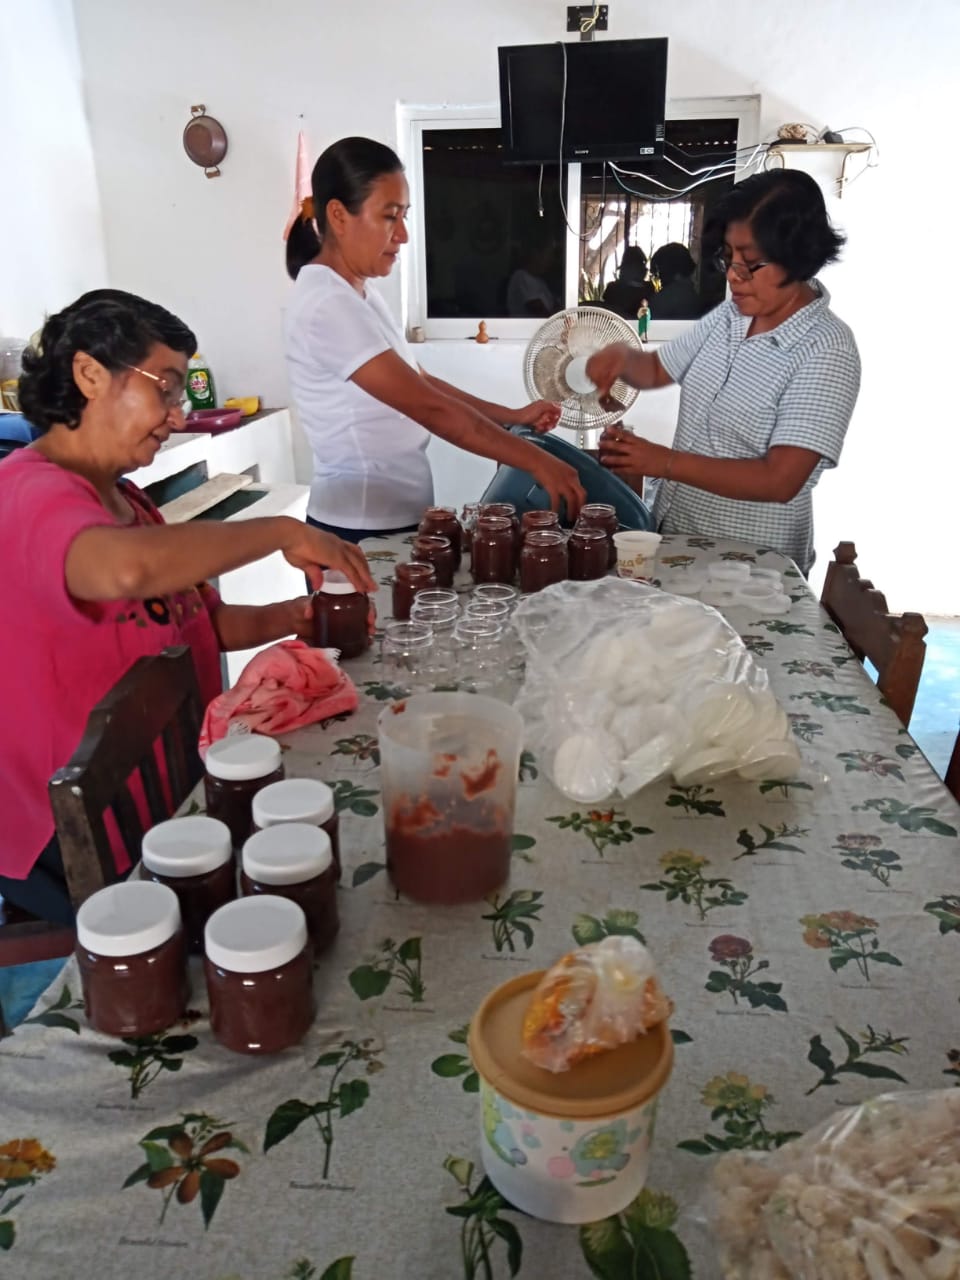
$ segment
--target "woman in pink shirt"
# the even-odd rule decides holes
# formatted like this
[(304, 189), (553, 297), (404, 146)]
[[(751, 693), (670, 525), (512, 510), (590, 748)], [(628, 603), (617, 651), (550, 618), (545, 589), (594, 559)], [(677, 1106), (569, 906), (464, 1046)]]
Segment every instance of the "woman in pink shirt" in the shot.
[[(24, 353), (19, 392), (24, 413), (43, 435), (0, 463), (0, 702), (5, 714), (0, 740), (0, 896), (48, 920), (71, 922), (72, 914), (47, 795), (48, 778), (75, 752), (91, 710), (138, 658), (184, 642), (190, 646), (204, 702), (221, 692), (219, 651), (255, 647), (292, 634), (310, 634), (310, 597), (257, 606), (225, 605), (205, 580), (278, 551), (318, 586), (324, 566), (340, 569), (364, 592), (375, 588), (360, 549), (288, 517), (166, 526), (150, 500), (123, 475), (151, 462), (171, 431), (183, 429), (182, 402), (188, 358), (197, 349), (193, 332), (164, 308), (122, 291), (101, 290), (86, 294), (46, 322), (37, 348)], [(129, 865), (120, 852), (118, 871)]]

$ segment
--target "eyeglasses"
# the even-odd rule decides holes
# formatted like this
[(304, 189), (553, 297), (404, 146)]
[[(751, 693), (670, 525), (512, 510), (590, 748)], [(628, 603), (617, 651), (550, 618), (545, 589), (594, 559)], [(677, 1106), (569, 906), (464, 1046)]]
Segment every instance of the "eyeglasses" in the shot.
[(754, 264), (740, 263), (735, 262), (722, 251), (718, 251), (712, 258), (712, 262), (715, 268), (724, 275), (732, 271), (738, 280), (745, 281), (751, 278), (758, 270), (772, 264), (766, 261), (762, 261)]
[(132, 371), (136, 372), (149, 379), (155, 383), (163, 403), (168, 410), (173, 410), (182, 406), (185, 398), (185, 389), (183, 385), (175, 381), (171, 382), (166, 378), (139, 367), (130, 365), (125, 367)]

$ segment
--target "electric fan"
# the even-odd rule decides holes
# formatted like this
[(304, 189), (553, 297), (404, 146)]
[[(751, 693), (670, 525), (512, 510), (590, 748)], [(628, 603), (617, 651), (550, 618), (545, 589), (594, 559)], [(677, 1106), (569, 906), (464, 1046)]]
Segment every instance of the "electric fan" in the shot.
[(600, 429), (619, 421), (638, 395), (638, 390), (617, 379), (603, 404), (586, 372), (587, 360), (610, 343), (625, 343), (638, 350), (643, 349), (633, 326), (612, 311), (593, 307), (576, 307), (561, 311), (548, 318), (536, 332), (525, 352), (523, 374), (526, 391), (532, 400), (542, 399), (561, 403), (560, 426), (577, 431), (577, 447), (586, 448), (588, 431)]

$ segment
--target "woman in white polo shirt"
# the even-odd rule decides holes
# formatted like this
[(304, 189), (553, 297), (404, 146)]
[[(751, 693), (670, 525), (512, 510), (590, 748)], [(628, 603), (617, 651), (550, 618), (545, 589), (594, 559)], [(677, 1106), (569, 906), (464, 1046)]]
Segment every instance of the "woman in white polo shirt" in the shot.
[(314, 472), (308, 511), (308, 521), (355, 543), (365, 536), (411, 530), (434, 499), (432, 477), (426, 451), (431, 432), (475, 454), (525, 470), (547, 491), (555, 508), (562, 499), (573, 517), (585, 498), (574, 469), (502, 428), (519, 423), (544, 432), (556, 425), (560, 407), (540, 401), (515, 410), (471, 396), (422, 371), (382, 299), (368, 282), (389, 275), (408, 236), (405, 223), (410, 197), (401, 162), (389, 147), (366, 138), (345, 138), (323, 151), (312, 172), (312, 196), (287, 241), (287, 270), (296, 282), (285, 315), (285, 352), (293, 400), (314, 454)]

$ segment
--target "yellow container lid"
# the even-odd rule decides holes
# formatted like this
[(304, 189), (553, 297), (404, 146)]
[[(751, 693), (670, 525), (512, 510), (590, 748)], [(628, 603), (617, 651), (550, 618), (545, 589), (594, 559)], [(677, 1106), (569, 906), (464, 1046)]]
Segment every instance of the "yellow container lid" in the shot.
[(674, 1047), (667, 1023), (662, 1022), (632, 1042), (581, 1061), (568, 1071), (553, 1073), (537, 1066), (522, 1055), (522, 1030), (524, 1017), (533, 992), (545, 971), (520, 975), (492, 991), (483, 1001), (471, 1022), (468, 1043), (473, 1063), (480, 1076), (501, 1095), (520, 1108), (550, 1116), (572, 1120), (610, 1117), (633, 1110), (654, 1097), (666, 1083), (673, 1065)]

